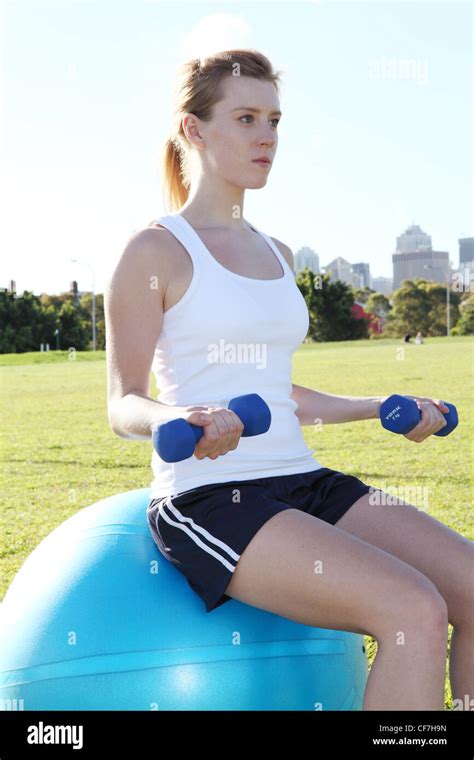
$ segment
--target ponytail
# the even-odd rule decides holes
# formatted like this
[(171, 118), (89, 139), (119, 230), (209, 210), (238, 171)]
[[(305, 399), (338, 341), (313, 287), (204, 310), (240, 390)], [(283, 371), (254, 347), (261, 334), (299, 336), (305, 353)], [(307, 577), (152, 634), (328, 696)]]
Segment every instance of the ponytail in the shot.
[(162, 163), (162, 171), (165, 179), (164, 186), (165, 195), (164, 200), (165, 208), (171, 209), (171, 212), (177, 210), (183, 206), (189, 196), (190, 179), (187, 175), (186, 157), (177, 139), (170, 137), (165, 141), (163, 152)]

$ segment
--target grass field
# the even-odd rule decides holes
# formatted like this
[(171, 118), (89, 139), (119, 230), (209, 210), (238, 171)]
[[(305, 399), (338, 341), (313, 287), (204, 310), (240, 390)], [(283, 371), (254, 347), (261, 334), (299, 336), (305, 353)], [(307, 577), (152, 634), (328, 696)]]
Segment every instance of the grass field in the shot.
[[(120, 439), (108, 428), (105, 352), (77, 353), (71, 361), (66, 351), (0, 356), (4, 474), (0, 554), (0, 594), (1, 598), (25, 559), (47, 534), (78, 510), (112, 494), (151, 485), (151, 442)], [(376, 420), (325, 426), (320, 432), (311, 427), (303, 427), (306, 442), (315, 449), (320, 464), (354, 475), (381, 489), (410, 487), (427, 489), (429, 513), (466, 537), (474, 539), (472, 476), (474, 338), (469, 337), (431, 338), (421, 345), (404, 344), (398, 339), (302, 345), (293, 360), (293, 383), (340, 395), (388, 395), (395, 392), (439, 398), (457, 405), (460, 426), (448, 438), (431, 437), (419, 445), (385, 431)], [(377, 646), (371, 637), (365, 637), (370, 664)], [(448, 679), (446, 685), (446, 707), (452, 706)], [(156, 397), (156, 388), (152, 377), (150, 395)]]

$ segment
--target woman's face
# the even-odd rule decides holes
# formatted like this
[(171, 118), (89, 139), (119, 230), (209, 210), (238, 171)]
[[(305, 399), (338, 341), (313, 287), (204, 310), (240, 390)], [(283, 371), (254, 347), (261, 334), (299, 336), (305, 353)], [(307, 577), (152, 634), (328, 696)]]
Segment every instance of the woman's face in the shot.
[[(213, 106), (213, 119), (205, 123), (190, 113), (184, 117), (183, 124), (188, 131), (188, 137), (194, 145), (204, 173), (210, 177), (217, 175), (231, 184), (247, 188), (257, 188), (265, 186), (276, 151), (278, 141), (277, 126), (281, 115), (279, 101), (275, 86), (270, 82), (254, 79), (250, 77), (237, 77), (229, 76), (223, 82), (224, 98)], [(267, 165), (256, 163), (255, 159), (263, 156), (269, 158), (271, 162)]]

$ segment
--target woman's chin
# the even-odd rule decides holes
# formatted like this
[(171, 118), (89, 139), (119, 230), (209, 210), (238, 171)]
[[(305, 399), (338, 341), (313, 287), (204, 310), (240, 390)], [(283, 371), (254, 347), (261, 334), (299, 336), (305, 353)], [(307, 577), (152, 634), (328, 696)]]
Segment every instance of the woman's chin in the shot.
[(253, 178), (248, 181), (246, 185), (247, 189), (256, 189), (261, 188), (265, 186), (267, 182), (267, 174), (266, 176), (259, 178)]
[(268, 175), (263, 173), (260, 177), (253, 175), (241, 176), (232, 178), (231, 176), (225, 178), (228, 183), (234, 185), (243, 189), (258, 189), (263, 187), (267, 184)]

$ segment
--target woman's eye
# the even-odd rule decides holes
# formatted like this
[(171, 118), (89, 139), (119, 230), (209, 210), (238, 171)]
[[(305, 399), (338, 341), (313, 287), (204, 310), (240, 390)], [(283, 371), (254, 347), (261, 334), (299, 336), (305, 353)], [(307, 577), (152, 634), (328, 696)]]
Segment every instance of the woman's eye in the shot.
[[(253, 115), (249, 114), (247, 115), (245, 115), (239, 118), (239, 120), (247, 118), (254, 118)], [(272, 120), (272, 122), (276, 122), (275, 124), (275, 128), (278, 124), (280, 119), (276, 118)]]

